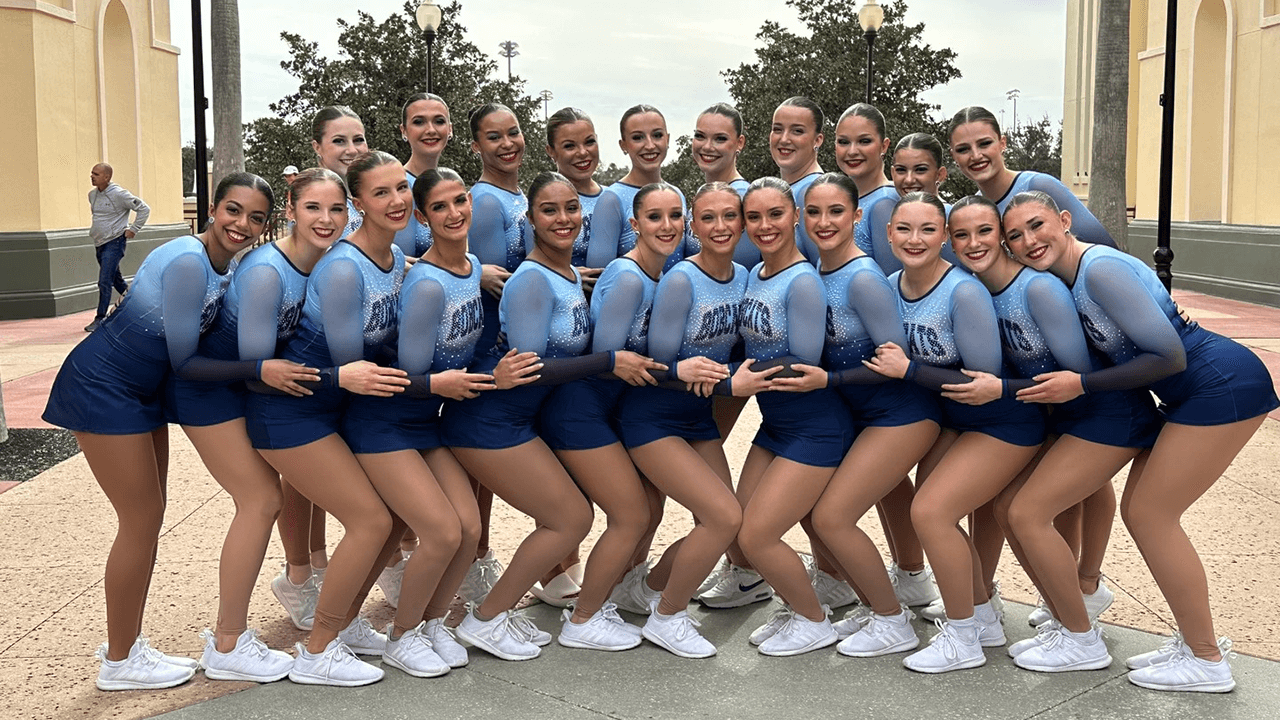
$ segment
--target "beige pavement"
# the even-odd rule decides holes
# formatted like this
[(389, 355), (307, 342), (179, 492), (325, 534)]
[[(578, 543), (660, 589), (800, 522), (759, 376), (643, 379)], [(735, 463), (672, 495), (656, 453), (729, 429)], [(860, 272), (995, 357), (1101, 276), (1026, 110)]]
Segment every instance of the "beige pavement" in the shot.
[[(245, 688), (249, 684), (210, 682), (201, 675), (184, 687), (153, 693), (101, 693), (94, 688), (94, 648), (106, 637), (102, 574), (116, 522), (109, 504), (96, 485), (81, 454), (0, 495), (0, 629), (0, 718), (142, 718)], [(1219, 633), (1231, 635), (1239, 652), (1280, 659), (1280, 620), (1273, 611), (1280, 603), (1280, 471), (1280, 423), (1272, 416), (1219, 481), (1187, 514), (1184, 525), (1205, 558)], [(144, 630), (164, 651), (196, 656), (200, 651), (199, 630), (214, 623), (217, 597), (217, 556), (233, 510), (231, 500), (209, 476), (180, 430), (173, 428), (170, 498)], [(37, 419), (53, 373), (89, 319), (83, 314), (61, 318), (0, 323), (0, 365), (7, 414), (11, 427), (46, 427)], [(1118, 518), (1105, 570), (1118, 597), (1105, 622), (1166, 634), (1173, 619)], [(1208, 327), (1244, 340), (1280, 376), (1280, 311), (1179, 292), (1177, 299)], [(286, 648), (302, 638), (282, 614), (266, 585), (283, 562), (283, 550), (274, 539), (250, 610), (250, 625), (258, 627), (271, 647)], [(504, 562), (533, 524), (502, 503), (495, 503), (492, 545)], [(1006, 599), (1032, 603), (1036, 596), (1007, 551), (999, 575)], [(735, 473), (739, 470), (759, 416), (750, 404), (726, 448)], [(687, 532), (691, 519), (680, 507), (671, 504), (655, 544), (658, 549)], [(376, 624), (388, 620), (390, 611), (375, 588), (366, 607)], [(862, 522), (872, 538), (882, 538), (874, 512)], [(798, 528), (786, 537), (797, 548), (808, 549)], [(1031, 630), (1009, 627), (1013, 640), (1027, 635)], [(342, 529), (330, 522), (331, 547)], [(586, 548), (604, 527), (600, 516)]]

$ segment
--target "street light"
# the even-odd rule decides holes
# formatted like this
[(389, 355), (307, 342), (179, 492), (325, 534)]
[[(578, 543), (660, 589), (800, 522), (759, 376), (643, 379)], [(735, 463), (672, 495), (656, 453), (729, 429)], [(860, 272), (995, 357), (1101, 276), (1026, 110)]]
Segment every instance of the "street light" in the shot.
[(878, 4), (877, 0), (867, 0), (858, 12), (859, 22), (864, 31), (867, 44), (867, 72), (865, 102), (871, 105), (872, 99), (872, 62), (874, 41), (883, 23), (884, 17), (884, 8)]
[(508, 67), (508, 82), (512, 82), (512, 67), (511, 62), (512, 58), (520, 54), (517, 49), (519, 47), (517, 42), (511, 41), (505, 41), (499, 44), (502, 50), (499, 54), (507, 59)]
[(544, 102), (544, 121), (549, 120), (549, 101), (554, 97), (551, 91), (545, 89), (539, 93)]
[(427, 93), (433, 93), (432, 51), (434, 40), (442, 19), (442, 13), (439, 7), (430, 0), (421, 0), (416, 10), (416, 19), (420, 29), (424, 32), (428, 48), (427, 53)]
[(1013, 104), (1013, 131), (1016, 136), (1018, 129), (1018, 122), (1016, 108), (1017, 100), (1020, 95), (1020, 90), (1015, 88), (1007, 91), (1006, 95), (1007, 99), (1011, 100)]

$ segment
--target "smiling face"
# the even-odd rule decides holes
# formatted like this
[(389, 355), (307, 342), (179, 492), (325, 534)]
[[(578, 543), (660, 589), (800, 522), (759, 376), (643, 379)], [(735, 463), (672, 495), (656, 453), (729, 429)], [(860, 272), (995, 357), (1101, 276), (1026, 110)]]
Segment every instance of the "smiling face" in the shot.
[(823, 137), (814, 126), (814, 114), (809, 110), (802, 107), (784, 105), (777, 108), (774, 113), (768, 142), (772, 158), (779, 168), (785, 179), (805, 172), (816, 163), (816, 154), (823, 141)]
[(539, 245), (561, 253), (570, 253), (582, 223), (579, 196), (573, 187), (562, 182), (552, 182), (540, 191), (536, 198), (531, 198), (529, 215), (536, 241)]
[(577, 185), (590, 182), (592, 176), (599, 165), (599, 146), (593, 123), (588, 120), (579, 120), (563, 125), (556, 129), (554, 142), (548, 146), (548, 154), (554, 162), (559, 172)]
[(930, 151), (922, 149), (903, 148), (895, 152), (891, 172), (895, 187), (900, 195), (905, 195), (911, 192), (924, 192), (936, 195), (941, 184), (946, 178), (947, 172), (945, 168), (939, 166), (934, 156)]
[(229, 188), (221, 201), (210, 210), (210, 223), (207, 234), (210, 256), (219, 255), (228, 258), (249, 246), (261, 236), (265, 229), (270, 207), (267, 197), (257, 189), (237, 185)]
[(323, 137), (320, 142), (312, 141), (313, 148), (318, 158), (320, 166), (330, 170), (345, 178), (349, 165), (362, 153), (368, 150), (363, 123), (358, 119), (346, 116), (341, 116), (331, 120), (325, 125)]
[(695, 161), (705, 177), (719, 177), (733, 171), (737, 156), (745, 146), (745, 136), (737, 133), (732, 119), (717, 113), (705, 113), (698, 118), (691, 144), (691, 151)]
[(844, 190), (834, 184), (825, 183), (811, 186), (805, 196), (805, 206), (804, 210), (806, 229), (809, 236), (818, 246), (821, 251), (828, 252), (841, 248), (853, 242), (855, 223), (861, 218), (861, 209), (854, 209), (854, 202)]
[(639, 211), (630, 221), (637, 236), (637, 245), (643, 245), (651, 254), (666, 259), (683, 239), (684, 221), (684, 213), (682, 203), (678, 194), (669, 190), (658, 190), (649, 193), (642, 199)]
[(407, 226), (410, 212), (413, 206), (411, 189), (402, 166), (394, 163), (388, 163), (371, 169), (365, 172), (359, 183), (359, 194), (353, 198), (354, 206), (364, 214), (363, 223), (394, 233)]
[(748, 194), (744, 203), (745, 230), (749, 238), (765, 256), (783, 249), (788, 244), (795, 246), (795, 231), (798, 214), (792, 199), (779, 190), (772, 188), (764, 188)]
[(653, 112), (642, 112), (627, 118), (619, 144), (620, 148), (629, 156), (634, 169), (649, 173), (655, 173), (659, 171), (668, 151), (669, 141), (665, 120), (660, 114)]
[(406, 111), (406, 122), (400, 126), (400, 131), (408, 140), (412, 153), (436, 161), (444, 150), (446, 143), (452, 134), (452, 126), (447, 106), (437, 100), (423, 99), (411, 103)]
[(344, 190), (333, 182), (318, 181), (307, 184), (300, 193), (295, 193), (290, 206), (290, 214), (295, 222), (294, 237), (303, 242), (323, 250), (328, 248), (338, 237), (348, 220), (348, 207)]
[(477, 137), (472, 144), (472, 149), (480, 154), (485, 171), (501, 174), (512, 174), (517, 173), (521, 165), (525, 148), (525, 140), (518, 122), (514, 115), (504, 110), (487, 113), (480, 121)]
[(951, 135), (951, 154), (956, 164), (966, 176), (980, 184), (997, 176), (1005, 169), (1003, 154), (1006, 148), (1006, 140), (988, 122), (976, 121), (959, 125)]
[(974, 203), (953, 211), (948, 221), (948, 230), (955, 252), (963, 264), (975, 274), (980, 275), (990, 269), (1005, 254), (1001, 241), (1003, 237), (1000, 220), (995, 210), (988, 206)]
[(895, 256), (905, 268), (912, 269), (926, 267), (939, 259), (941, 249), (945, 239), (945, 217), (932, 205), (922, 202), (912, 202), (898, 205), (888, 226), (888, 236)]
[(465, 246), (472, 219), (472, 203), (470, 194), (462, 183), (452, 180), (443, 180), (430, 189), (423, 211), (419, 212), (419, 220), (430, 228), (435, 242), (460, 243)]
[(735, 190), (727, 189), (708, 193), (695, 198), (691, 220), (691, 232), (700, 240), (702, 252), (717, 255), (732, 255), (743, 231), (742, 203)]
[(1011, 206), (1007, 211), (1004, 219), (1007, 245), (1016, 258), (1025, 265), (1041, 271), (1048, 270), (1062, 259), (1072, 242), (1069, 232), (1071, 215), (1065, 211), (1056, 214), (1051, 208), (1034, 201)]
[(837, 164), (843, 173), (857, 180), (861, 178), (874, 177), (883, 172), (882, 158), (888, 147), (888, 138), (880, 137), (875, 125), (870, 119), (857, 115), (851, 114), (838, 124), (836, 130), (835, 153)]

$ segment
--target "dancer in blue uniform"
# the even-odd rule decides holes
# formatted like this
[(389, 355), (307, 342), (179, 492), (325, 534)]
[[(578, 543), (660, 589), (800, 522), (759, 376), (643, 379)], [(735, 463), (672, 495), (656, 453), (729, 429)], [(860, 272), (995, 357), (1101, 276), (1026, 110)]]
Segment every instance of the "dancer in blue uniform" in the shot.
[[(311, 372), (282, 361), (261, 364), (212, 359), (197, 354), (200, 335), (211, 326), (234, 267), (233, 256), (263, 234), (272, 205), (271, 187), (259, 177), (239, 172), (221, 180), (210, 207), (211, 224), (201, 235), (180, 237), (156, 249), (145, 259), (119, 308), (69, 354), (53, 384), (43, 420), (73, 431), (91, 469), (118, 516), (119, 526), (106, 564), (105, 585), (109, 641), (96, 651), (101, 662), (96, 684), (102, 691), (173, 687), (190, 680), (199, 664), (193, 660), (164, 655), (149, 646), (141, 627), (166, 502), (168, 439), (162, 384), (170, 371), (187, 380), (219, 381), (261, 377), (281, 387), (292, 387)], [(241, 586), (229, 603), (219, 628), (230, 630), (242, 623), (249, 592)], [(255, 669), (255, 680), (279, 679), (279, 664), (288, 672), (288, 662), (278, 654)], [(265, 535), (279, 500), (267, 490), (263, 499), (264, 527), (244, 534)], [(236, 486), (238, 500), (256, 494), (253, 479)], [(244, 633), (243, 645), (267, 650), (252, 633)], [(234, 432), (221, 435), (235, 449)]]
[[(824, 140), (825, 116), (820, 107), (808, 97), (796, 96), (783, 101), (774, 111), (768, 141), (771, 157), (779, 169), (779, 176), (791, 186), (797, 207), (802, 202), (805, 189), (823, 172), (816, 155)], [(805, 258), (816, 264), (818, 257), (818, 250), (808, 237), (803, 227), (798, 227), (795, 234), (797, 243)]]
[[(889, 381), (862, 365), (880, 344), (907, 342), (895, 294), (876, 262), (857, 247), (853, 236), (857, 219), (858, 188), (849, 176), (830, 172), (814, 182), (806, 193), (805, 216), (809, 234), (821, 251), (821, 274), (828, 304), (824, 363), (831, 373), (813, 365), (792, 365), (803, 377), (775, 379), (774, 386), (781, 390), (812, 390), (835, 385), (846, 400), (859, 434), (812, 511), (812, 525), (843, 571), (863, 595), (868, 607), (833, 625), (843, 641), (837, 648), (843, 655), (870, 657), (914, 649), (919, 641), (902, 606), (927, 602), (927, 597), (899, 598), (905, 587), (901, 579), (889, 580), (878, 549), (856, 523), (870, 508), (895, 489), (907, 472), (925, 456), (939, 434), (937, 404), (923, 389), (901, 381)], [(791, 618), (783, 612), (772, 621), (782, 624)]]
[(950, 121), (948, 132), (951, 156), (964, 175), (976, 183), (982, 195), (995, 201), (1003, 213), (1015, 195), (1032, 190), (1046, 192), (1058, 206), (1072, 214), (1074, 235), (1085, 242), (1113, 247), (1117, 246), (1108, 232), (1076, 196), (1058, 179), (1050, 175), (1033, 171), (1014, 172), (1006, 167), (1004, 158), (1007, 142), (994, 115), (984, 107), (970, 106), (958, 111)]
[[(453, 129), (449, 109), (443, 98), (431, 93), (416, 93), (408, 98), (402, 109), (402, 121), (399, 127), (402, 139), (409, 145), (410, 157), (404, 164), (406, 178), (411, 187), (419, 175), (438, 167), (440, 158), (453, 134)], [(415, 213), (404, 230), (396, 232), (395, 243), (401, 249), (409, 263), (415, 263), (432, 245), (432, 235), (430, 227), (420, 221)]]
[[(730, 472), (712, 412), (708, 386), (699, 384), (699, 394), (664, 388), (632, 388), (624, 395), (618, 416), (623, 441), (640, 471), (660, 490), (693, 513), (696, 522), (688, 535), (669, 546), (657, 566), (632, 586), (640, 607), (653, 609), (644, 629), (645, 637), (681, 657), (699, 658), (713, 656), (717, 649), (696, 631), (698, 623), (688, 615), (687, 606), (695, 591), (736, 536), (741, 520), (741, 509), (732, 491)], [(747, 271), (732, 261), (734, 249), (742, 234), (741, 201), (731, 186), (717, 183), (702, 186), (694, 198), (693, 230), (699, 235), (701, 252), (679, 263), (661, 279), (655, 295), (649, 334), (649, 352), (679, 379), (694, 379), (717, 373), (724, 377), (733, 347), (738, 341), (738, 310), (746, 285)], [(732, 383), (735, 393), (749, 395), (768, 385), (763, 373), (749, 372), (749, 360)]]
[[(528, 589), (586, 536), (592, 522), (589, 504), (536, 431), (537, 416), (553, 384), (610, 371), (629, 381), (643, 382), (649, 369), (662, 367), (631, 351), (583, 355), (590, 338), (590, 316), (580, 282), (571, 265), (572, 246), (582, 221), (575, 187), (559, 173), (542, 173), (531, 183), (529, 222), (534, 229), (535, 248), (507, 282), (500, 311), (503, 332), (499, 352), (520, 351), (537, 353), (541, 383), (490, 394), (446, 407), (443, 439), (470, 474), (514, 507), (534, 518), (537, 527), (523, 542), (499, 580), (479, 605), (474, 603), (457, 630), (461, 638), (507, 661), (533, 659), (552, 638), (512, 609)], [(499, 353), (493, 353), (476, 365), (481, 372), (495, 366)]]
[[(996, 516), (1008, 530), (1011, 548), (1053, 609), (1057, 599), (1074, 597), (1080, 615), (1069, 614), (1068, 625), (1055, 624), (1033, 639), (1009, 648), (1019, 666), (1045, 671), (1100, 669), (1112, 661), (1092, 620), (1110, 604), (1111, 592), (1099, 584), (1083, 597), (1074, 556), (1054, 527), (1055, 517), (1110, 484), (1110, 479), (1143, 450), (1153, 444), (1158, 426), (1154, 405), (1146, 392), (1100, 392), (1050, 408), (1050, 439), (1043, 445), (1035, 461), (1000, 494)], [(1095, 369), (1069, 290), (1056, 277), (1024, 267), (1005, 251), (998, 209), (990, 199), (971, 195), (955, 205), (948, 227), (960, 258), (992, 294), (1006, 360), (1015, 377), (1028, 378), (1061, 369), (1084, 373)], [(970, 403), (1000, 398), (1005, 392), (1001, 382), (989, 375), (961, 385), (949, 397)], [(983, 567), (992, 573), (997, 558), (983, 557)]]
[[(861, 234), (859, 240), (886, 273), (891, 274), (902, 268), (887, 242), (888, 219), (898, 198), (912, 192), (923, 192), (937, 195), (947, 175), (942, 144), (934, 137), (926, 133), (912, 133), (901, 138), (895, 146), (890, 171), (898, 195), (890, 201), (881, 200), (875, 203), (875, 213), (866, 213), (859, 227)], [(943, 258), (961, 269), (967, 269), (957, 258), (950, 242), (945, 242), (942, 252)], [(948, 216), (952, 208), (946, 205)]]
[[(613, 621), (617, 605), (606, 602), (617, 579), (629, 569), (638, 545), (650, 538), (651, 508), (660, 510), (662, 497), (640, 478), (619, 438), (613, 417), (626, 385), (617, 379), (583, 378), (555, 389), (542, 411), (542, 436), (586, 495), (606, 513), (608, 526), (593, 548), (573, 614), (568, 613), (558, 641), (564, 646), (617, 651), (638, 646), (641, 628)], [(601, 276), (590, 305), (593, 330), (592, 352), (629, 351), (647, 353), (650, 313), (661, 267), (683, 237), (684, 219), (679, 195), (672, 186), (657, 184), (644, 187), (636, 196), (633, 222), (638, 240), (635, 249), (610, 263)]]
[[(982, 648), (1005, 644), (1003, 629), (972, 540), (959, 527), (960, 520), (988, 503), (1027, 465), (1046, 436), (1043, 419), (1037, 409), (1005, 398), (978, 407), (941, 399), (943, 433), (917, 469), (919, 486), (911, 511), (913, 523), (931, 563), (947, 616), (941, 632), (928, 647), (904, 659), (904, 666), (920, 672), (939, 673), (986, 664)], [(1002, 367), (998, 326), (990, 295), (978, 280), (956, 269), (939, 256), (945, 233), (945, 209), (936, 196), (913, 192), (902, 198), (890, 220), (889, 239), (904, 269), (889, 278), (899, 291), (899, 304), (909, 345), (910, 363), (897, 344), (882, 344), (869, 364), (890, 377), (906, 377), (935, 390), (960, 367), (999, 375)]]
[[(332, 171), (345, 179), (349, 167), (355, 159), (369, 150), (362, 121), (352, 109), (346, 106), (326, 106), (316, 113), (312, 122), (312, 147), (317, 156), (319, 166)], [(348, 221), (339, 239), (346, 238), (360, 226), (363, 217), (348, 197)]]
[(592, 218), (596, 204), (604, 190), (594, 179), (594, 174), (599, 165), (599, 144), (593, 122), (584, 111), (573, 107), (565, 107), (551, 114), (547, 122), (547, 151), (558, 171), (573, 183), (579, 195), (583, 220), (582, 229), (574, 244), (572, 262), (582, 278), (584, 289), (589, 296), (604, 266), (614, 259), (609, 253), (592, 252), (591, 236)]
[[(645, 185), (662, 182), (661, 167), (667, 155), (670, 139), (664, 116), (654, 106), (639, 104), (625, 111), (620, 122), (620, 149), (630, 157), (631, 167), (627, 175), (605, 189), (596, 205), (592, 225), (592, 244), (601, 257), (609, 255), (620, 258), (635, 246), (635, 232), (629, 222), (633, 214), (634, 195)], [(687, 233), (681, 245), (667, 260), (663, 270), (668, 270), (681, 259), (697, 252), (696, 241)], [(681, 191), (682, 204), (685, 199)]]
[[(1184, 320), (1154, 272), (1138, 260), (1113, 249), (1094, 246), (1072, 237), (1073, 216), (1057, 207), (1049, 195), (1033, 192), (1015, 196), (1004, 216), (1008, 245), (1023, 263), (1056, 275), (1068, 283), (1092, 347), (1108, 357), (1114, 366), (1084, 374), (1061, 371), (1036, 376), (1037, 386), (1018, 392), (1019, 399), (1035, 402), (1060, 402), (1106, 390), (1149, 388), (1160, 400), (1165, 423), (1149, 456), (1137, 458), (1121, 501), (1122, 517), (1176, 618), (1181, 635), (1159, 650), (1128, 658), (1131, 683), (1158, 690), (1228, 692), (1235, 684), (1224, 652), (1215, 640), (1205, 573), (1199, 557), (1180, 524), (1180, 517), (1221, 475), (1271, 411), (1280, 406), (1269, 373), (1257, 357), (1241, 345)], [(1078, 601), (1073, 596), (1055, 609), (1078, 617)]]

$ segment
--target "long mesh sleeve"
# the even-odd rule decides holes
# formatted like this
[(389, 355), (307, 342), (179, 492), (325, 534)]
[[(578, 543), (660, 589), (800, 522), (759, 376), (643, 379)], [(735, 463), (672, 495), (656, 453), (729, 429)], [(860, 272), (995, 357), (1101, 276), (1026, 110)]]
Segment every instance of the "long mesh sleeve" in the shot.
[(409, 374), (410, 385), (406, 390), (406, 394), (415, 397), (431, 396), (429, 371), (432, 364), (441, 322), (444, 314), (445, 298), (443, 287), (432, 279), (424, 279), (412, 284), (401, 296), (398, 342), (398, 366)]
[(1091, 372), (1083, 376), (1084, 387), (1089, 391), (1118, 390), (1144, 387), (1182, 371), (1186, 366), (1186, 353), (1180, 337), (1160, 307), (1146, 290), (1135, 271), (1119, 259), (1101, 258), (1093, 262), (1085, 280), (1088, 294), (1117, 324), (1138, 349), (1139, 354), (1123, 364)]
[(1071, 215), (1072, 232), (1082, 241), (1116, 248), (1116, 243), (1109, 233), (1096, 218), (1067, 187), (1054, 177), (1042, 174), (1038, 174), (1031, 179), (1027, 189), (1042, 191), (1050, 195), (1061, 210), (1067, 210)]
[(474, 202), (472, 224), (468, 234), (469, 250), (484, 264), (506, 267), (507, 262), (507, 243), (504, 216), (504, 210), (500, 201), (492, 195), (481, 195)]
[[(854, 273), (850, 279), (847, 295), (853, 308), (876, 347), (890, 341), (902, 348), (909, 347), (893, 288), (884, 277), (873, 272), (865, 271)], [(852, 384), (880, 384), (892, 380), (863, 365), (827, 373), (829, 386)]]
[(626, 345), (632, 323), (644, 299), (644, 285), (640, 278), (629, 272), (620, 273), (604, 297), (597, 294), (592, 303), (599, 303), (599, 316), (593, 329), (592, 348), (594, 353), (622, 350)]
[(974, 280), (957, 285), (951, 297), (951, 318), (956, 345), (962, 361), (962, 367), (999, 376), (1003, 360), (997, 321), (990, 295), (982, 285)]
[(201, 322), (207, 285), (204, 257), (190, 253), (176, 257), (165, 269), (162, 275), (162, 313), (166, 344), (174, 374), (184, 380), (211, 382), (257, 378), (259, 363), (255, 360), (218, 360), (197, 355), (201, 331)]
[(587, 267), (604, 267), (612, 260), (619, 256), (620, 238), (625, 217), (618, 195), (613, 192), (603, 192), (592, 213), (591, 236), (587, 254)]
[(692, 282), (682, 271), (666, 275), (658, 285), (651, 313), (648, 350), (651, 357), (658, 362), (671, 366), (676, 362), (682, 344), (694, 298)]
[(1026, 291), (1028, 309), (1058, 366), (1064, 369), (1079, 373), (1089, 373), (1093, 368), (1086, 339), (1070, 291), (1055, 277), (1039, 276), (1029, 281)]
[[(540, 356), (546, 353), (555, 303), (553, 291), (544, 275), (536, 272), (524, 272), (509, 281), (504, 291), (505, 329), (509, 346), (521, 352), (534, 352)], [(612, 353), (595, 353), (574, 358), (540, 358), (543, 366), (539, 373), (540, 378), (531, 385), (557, 385), (581, 378), (608, 372), (612, 367)]]
[(238, 311), (238, 345), (239, 355), (242, 360), (263, 360), (273, 358), (276, 352), (280, 308), (283, 301), (284, 287), (278, 272), (268, 264), (259, 264), (244, 270), (235, 278), (241, 302)]
[(787, 319), (787, 335), (789, 354), (799, 358), (808, 364), (817, 364), (820, 360), (825, 340), (826, 299), (825, 291), (819, 278), (812, 274), (804, 274), (795, 278), (787, 289), (786, 309)]
[(363, 324), (363, 277), (355, 261), (343, 258), (327, 265), (319, 277), (312, 277), (310, 282), (316, 283), (316, 293), (320, 301), (320, 309), (323, 315), (324, 332), (331, 358), (334, 364), (339, 366), (362, 359), (364, 352)]

